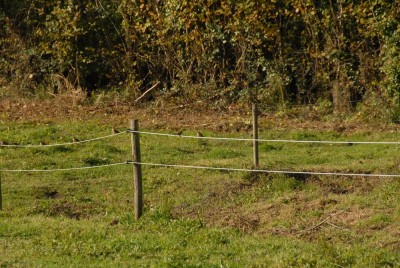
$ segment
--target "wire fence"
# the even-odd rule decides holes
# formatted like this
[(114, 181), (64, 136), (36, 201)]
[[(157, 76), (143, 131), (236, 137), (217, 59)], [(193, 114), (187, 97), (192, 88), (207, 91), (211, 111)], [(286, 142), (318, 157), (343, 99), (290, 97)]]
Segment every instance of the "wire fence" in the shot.
[(278, 174), (286, 174), (309, 175), (322, 175), (341, 176), (364, 177), (378, 177), (387, 178), (400, 177), (400, 174), (382, 174), (360, 173), (351, 173), (329, 172), (324, 172), (302, 171), (276, 170), (255, 169), (235, 168), (216, 167), (204, 166), (189, 165), (167, 164), (151, 163), (141, 162), (132, 162), (130, 163), (148, 166), (165, 167), (179, 168), (194, 169), (212, 170), (219, 171), (228, 171), (251, 172), (257, 173)]
[[(93, 138), (90, 139), (78, 140), (71, 142), (52, 144), (4, 144), (4, 142), (0, 143), (0, 147), (11, 148), (36, 148), (55, 147), (68, 146), (82, 144), (111, 138), (122, 135), (128, 133), (128, 131), (123, 131), (125, 132), (120, 132)], [(103, 168), (123, 165), (130, 164), (128, 160), (124, 162), (113, 163), (107, 164), (90, 166), (78, 167), (63, 168), (47, 169), (0, 169), (0, 172), (15, 173), (45, 173), (52, 172), (71, 171), (75, 171), (93, 169)]]
[[(360, 173), (336, 172), (303, 171), (289, 170), (277, 170), (255, 169), (238, 168), (218, 167), (192, 165), (170, 164), (143, 162), (126, 161), (124, 162), (120, 162), (101, 165), (80, 167), (61, 168), (51, 169), (0, 169), (0, 172), (21, 173), (25, 172), (29, 173), (50, 172), (75, 171), (111, 167), (132, 164), (147, 166), (195, 169), (225, 171), (248, 172), (252, 172), (276, 174), (291, 174), (314, 175), (346, 176), (363, 177), (380, 177), (385, 178), (400, 177), (400, 174), (382, 174)], [(234, 141), (249, 141), (270, 142), (293, 143), (304, 143), (327, 144), (345, 144), (350, 145), (355, 144), (378, 145), (400, 145), (400, 142), (396, 141), (346, 141), (324, 140), (301, 140), (279, 139), (263, 139), (241, 138), (219, 137), (214, 137), (199, 135), (184, 135), (142, 131), (135, 131), (128, 128), (126, 131), (117, 133), (84, 140), (65, 143), (40, 145), (33, 145), (29, 144), (25, 145), (21, 144), (0, 144), (0, 147), (19, 148), (27, 148), (50, 147), (73, 145), (102, 140), (129, 133), (135, 133), (145, 135), (151, 135), (168, 137), (209, 140)]]
[(253, 142), (253, 151), (255, 158), (255, 167), (258, 167), (258, 146), (257, 142), (272, 142), (295, 143), (343, 144), (382, 144), (399, 145), (400, 142), (390, 141), (328, 141), (306, 140), (258, 139), (258, 127), (253, 128), (253, 138), (206, 137), (199, 133), (195, 136), (139, 131), (139, 125), (138, 120), (132, 120), (131, 124), (131, 128), (126, 131), (84, 140), (65, 143), (53, 144), (28, 145), (20, 144), (10, 144), (0, 143), (0, 148), (27, 148), (48, 147), (63, 146), (81, 144), (102, 140), (129, 133), (131, 134), (132, 156), (132, 161), (128, 161), (98, 165), (78, 167), (43, 169), (0, 169), (0, 210), (2, 210), (2, 200), (1, 173), (7, 172), (10, 173), (42, 173), (59, 172), (88, 170), (113, 167), (125, 165), (133, 165), (134, 197), (135, 219), (137, 220), (142, 216), (143, 210), (142, 166), (148, 166), (168, 168), (181, 168), (199, 170), (224, 171), (233, 172), (248, 172), (274, 174), (319, 175), (340, 176), (392, 178), (400, 177), (400, 174), (381, 174), (359, 173), (331, 172), (307, 171), (285, 170), (271, 170), (254, 168), (254, 169), (205, 166), (195, 165), (171, 164), (145, 162), (141, 161), (140, 144), (140, 134), (145, 135), (151, 135), (208, 140), (213, 140)]
[(112, 135), (107, 135), (90, 139), (82, 140), (76, 140), (72, 142), (61, 143), (55, 144), (10, 144), (0, 143), (0, 147), (19, 148), (33, 148), (52, 147), (56, 147), (74, 145), (92, 142), (109, 138), (121, 135), (127, 133), (125, 132), (119, 132), (121, 133), (110, 134)]
[(356, 144), (379, 145), (400, 145), (400, 141), (343, 141), (321, 140), (308, 140), (274, 139), (264, 139), (242, 138), (218, 137), (203, 136), (195, 135), (197, 136), (189, 135), (184, 135), (164, 133), (137, 131), (127, 130), (127, 132), (134, 133), (159, 136), (172, 137), (176, 137), (192, 139), (214, 140), (231, 141), (249, 141), (268, 142), (291, 143), (303, 143), (326, 144), (342, 144), (351, 145)]
[(131, 164), (131, 162), (127, 161), (123, 162), (121, 162), (109, 164), (99, 165), (94, 166), (78, 167), (65, 168), (51, 169), (1, 169), (0, 172), (19, 173), (38, 173), (43, 172), (41, 173), (51, 172), (70, 171), (82, 170), (93, 169), (109, 167)]

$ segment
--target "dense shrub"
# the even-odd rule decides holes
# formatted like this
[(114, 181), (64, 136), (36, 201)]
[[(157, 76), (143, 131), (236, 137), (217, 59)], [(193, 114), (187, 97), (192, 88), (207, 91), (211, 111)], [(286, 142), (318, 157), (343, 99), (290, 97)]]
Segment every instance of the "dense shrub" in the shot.
[(199, 99), (205, 102), (223, 105), (227, 103), (253, 101), (256, 95), (260, 102), (283, 107), (288, 104), (306, 104), (324, 100), (332, 103), (335, 113), (347, 113), (353, 111), (357, 104), (368, 102), (386, 102), (394, 120), (400, 114), (399, 103), (399, 4), (393, 0), (316, 1), (312, 0), (266, 1), (218, 0), (193, 1), (179, 0), (92, 0), (22, 1), (1, 0), (0, 4), (1, 12), (0, 51), (0, 82), (27, 81), (19, 86), (32, 92), (44, 85), (49, 90), (57, 92), (62, 91), (55, 81), (58, 76), (64, 78), (73, 86), (90, 92), (97, 89), (127, 88), (130, 93), (137, 94), (159, 81), (162, 86), (152, 92), (190, 100)]

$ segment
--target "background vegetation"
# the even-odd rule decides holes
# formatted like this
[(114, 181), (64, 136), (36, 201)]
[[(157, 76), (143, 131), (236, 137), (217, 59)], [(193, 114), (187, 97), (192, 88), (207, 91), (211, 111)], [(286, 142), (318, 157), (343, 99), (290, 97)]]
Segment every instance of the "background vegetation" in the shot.
[(262, 103), (283, 108), (290, 105), (307, 104), (318, 104), (338, 114), (356, 112), (393, 121), (400, 121), (400, 53), (400, 3), (394, 0), (321, 0), (255, 1), (233, 0), (180, 1), (176, 0), (58, 0), (54, 1), (36, 0), (1, 0), (0, 5), (0, 82), (3, 94), (12, 93), (35, 95), (43, 92), (53, 94), (76, 90), (90, 94), (99, 90), (118, 90), (130, 96), (136, 96), (157, 82), (162, 83), (148, 97), (161, 95), (187, 101), (198, 100), (215, 105), (223, 106), (229, 103), (246, 103), (256, 91)]

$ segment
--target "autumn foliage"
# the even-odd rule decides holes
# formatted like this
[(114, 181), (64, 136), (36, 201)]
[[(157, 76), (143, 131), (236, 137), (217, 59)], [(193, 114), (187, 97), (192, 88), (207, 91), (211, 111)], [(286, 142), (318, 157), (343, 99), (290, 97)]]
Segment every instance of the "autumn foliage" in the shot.
[(272, 106), (284, 107), (293, 104), (307, 104), (324, 103), (336, 113), (350, 113), (356, 111), (364, 113), (375, 113), (395, 121), (400, 119), (400, 3), (394, 0), (352, 1), (334, 0), (295, 0), (281, 1), (207, 0), (203, 1), (175, 0), (57, 0), (53, 1), (1, 0), (0, 6), (0, 83), (8, 89), (33, 94), (41, 89), (57, 93), (64, 90), (59, 83), (60, 78), (68, 81), (71, 86), (81, 88), (89, 93), (99, 90), (124, 90), (132, 95), (139, 94), (159, 81), (160, 85), (152, 94), (184, 99), (188, 101), (198, 100), (223, 106), (233, 102), (246, 102), (257, 97), (260, 102)]

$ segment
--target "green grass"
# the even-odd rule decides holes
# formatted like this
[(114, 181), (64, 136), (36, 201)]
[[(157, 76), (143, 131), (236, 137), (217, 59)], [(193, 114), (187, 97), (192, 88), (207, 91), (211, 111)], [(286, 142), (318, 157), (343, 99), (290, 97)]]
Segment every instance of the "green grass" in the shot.
[[(236, 172), (166, 168), (143, 166), (145, 209), (143, 218), (136, 223), (133, 214), (133, 182), (131, 165), (88, 170), (45, 173), (2, 173), (3, 209), (0, 213), (0, 267), (120, 267), (304, 267), (400, 267), (400, 178), (375, 178), (271, 175)], [(265, 169), (384, 173), (400, 174), (399, 146), (377, 145), (333, 145), (262, 143), (260, 147), (260, 164)], [(49, 148), (0, 148), (0, 169), (48, 169), (90, 166), (126, 161), (132, 157), (129, 134), (87, 144)], [(142, 162), (240, 168), (252, 168), (252, 142), (204, 141), (141, 135)], [(5, 123), (0, 128), (0, 141), (20, 144), (59, 143), (72, 141), (72, 137), (84, 139), (110, 134), (111, 128), (99, 122), (74, 122), (59, 123)], [(346, 136), (334, 132), (269, 131), (261, 133), (260, 138), (334, 140), (397, 140), (399, 133), (356, 133)], [(222, 134), (203, 131), (205, 135), (218, 136)], [(238, 134), (223, 134), (229, 137), (243, 137)]]

